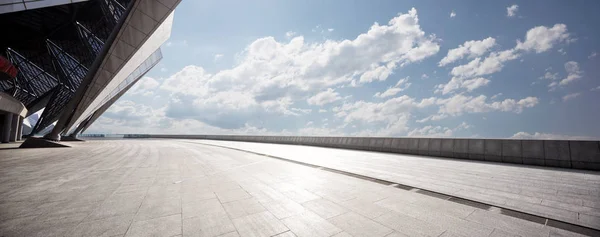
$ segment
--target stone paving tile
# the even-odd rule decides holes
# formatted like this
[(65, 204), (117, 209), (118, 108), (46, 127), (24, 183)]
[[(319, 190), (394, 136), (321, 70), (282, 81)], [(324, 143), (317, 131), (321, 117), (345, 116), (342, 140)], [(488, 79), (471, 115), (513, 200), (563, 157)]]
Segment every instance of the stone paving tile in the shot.
[(248, 198), (250, 199), (246, 199), (235, 201), (230, 202), (223, 204), (223, 206), (231, 218), (235, 218), (242, 217), (247, 215), (265, 211), (267, 210), (256, 200), (252, 198)]
[(221, 202), (221, 203), (225, 203), (238, 200), (246, 199), (251, 197), (252, 196), (245, 191), (246, 190), (240, 189), (234, 189), (230, 190), (220, 191), (215, 192), (218, 198)]
[[(410, 237), (410, 236), (403, 234), (399, 232), (393, 232), (389, 234), (384, 237)], [(445, 235), (441, 235), (440, 237), (444, 236)]]
[(200, 190), (188, 191), (187, 191), (181, 194), (182, 199), (182, 203), (187, 203), (205, 200), (210, 199), (215, 199), (218, 197), (212, 192), (214, 191), (198, 189)]
[(181, 214), (177, 214), (170, 216), (163, 217), (147, 220), (134, 222), (126, 233), (125, 237), (152, 236), (173, 236), (182, 234), (182, 221)]
[(225, 212), (216, 212), (214, 213), (210, 213), (190, 218), (184, 219), (183, 222), (183, 236), (218, 236), (233, 232), (237, 235), (236, 229), (231, 220)]
[(26, 217), (22, 217), (0, 221), (0, 236), (15, 236), (20, 229), (21, 229), (33, 221), (38, 216), (28, 216)]
[[(211, 236), (296, 236), (295, 231), (304, 236), (317, 236), (322, 232), (326, 236), (396, 236), (409, 235), (393, 228), (407, 230), (415, 229), (414, 235), (421, 233), (419, 227), (431, 225), (436, 227), (426, 229), (436, 235), (441, 227), (444, 231), (442, 236), (482, 236), (508, 234), (527, 236), (580, 236), (566, 230), (546, 226), (409, 191), (275, 159), (227, 149), (174, 140), (119, 140), (115, 141), (88, 141), (66, 151), (40, 149), (10, 150), (10, 155), (19, 159), (8, 158), (0, 150), (0, 173), (7, 182), (0, 182), (0, 236), (120, 236), (126, 235)], [(532, 179), (537, 188), (532, 188), (530, 184), (506, 183), (505, 192), (523, 191), (528, 197), (521, 198), (512, 194), (504, 195), (496, 190), (493, 197), (526, 201), (542, 201), (537, 205), (548, 205), (560, 209), (570, 209), (580, 212), (578, 221), (596, 222), (595, 197), (581, 195), (587, 191), (563, 176), (557, 183), (565, 183), (550, 191), (553, 185), (541, 182), (545, 177), (533, 171), (528, 178), (512, 172), (513, 177), (505, 176), (505, 167), (499, 166), (498, 180)], [(419, 179), (418, 182), (438, 188), (449, 181), (456, 182), (452, 188), (469, 188), (463, 181), (464, 174), (447, 175), (447, 164), (430, 168), (447, 180), (436, 185), (435, 177)], [(397, 167), (389, 173), (410, 179), (404, 166)], [(321, 160), (328, 161), (339, 153), (356, 154), (348, 151), (334, 150)], [(368, 156), (368, 164), (385, 164), (390, 161)], [(585, 182), (599, 186), (593, 174)], [(339, 168), (348, 168), (348, 163), (341, 162)], [(431, 173), (416, 166), (414, 171)], [(596, 193), (600, 188), (591, 188), (588, 193)], [(478, 169), (472, 172), (485, 176)]]
[(512, 217), (499, 214), (488, 211), (476, 210), (465, 219), (501, 230), (506, 232), (524, 236), (548, 236), (550, 231), (543, 229), (543, 225), (531, 222), (523, 221), (519, 219)]
[(176, 214), (181, 214), (182, 208), (181, 199), (177, 198), (153, 198), (147, 197), (143, 202), (139, 209), (135, 218), (136, 221), (143, 220), (153, 219), (159, 217), (168, 216)]
[(492, 233), (488, 236), (491, 237), (517, 237), (521, 235), (512, 234), (498, 229), (494, 229)]
[(265, 208), (279, 219), (281, 219), (295, 215), (305, 211), (305, 208), (301, 205), (297, 203), (290, 200), (283, 200), (281, 201), (276, 201), (268, 203), (263, 204)]
[(220, 212), (225, 213), (226, 212), (219, 200), (215, 199), (209, 199), (207, 200), (203, 200), (195, 202), (187, 203), (182, 204), (183, 217), (184, 219), (197, 216)]
[(289, 230), (285, 225), (278, 220), (275, 216), (268, 212), (262, 212), (238, 218), (233, 219), (233, 222), (239, 233), (241, 237), (269, 237)]
[[(202, 140), (197, 143), (212, 144), (256, 152), (321, 166), (397, 182), (402, 184), (493, 204), (526, 212), (534, 212), (538, 214), (577, 224), (584, 224), (591, 228), (590, 223), (577, 222), (572, 213), (568, 213), (561, 209), (578, 213), (576, 208), (565, 206), (559, 208), (555, 205), (543, 207), (539, 202), (546, 200), (551, 200), (565, 203), (590, 207), (600, 207), (600, 201), (597, 197), (600, 190), (600, 173), (596, 172), (565, 170), (541, 167), (533, 167), (468, 161), (451, 159), (428, 158), (406, 155), (378, 153), (316, 147), (261, 143), (218, 141)], [(314, 193), (320, 196), (329, 198), (318, 192)]]
[(282, 221), (296, 236), (301, 237), (317, 237), (321, 236), (326, 237), (336, 234), (342, 231), (342, 230), (328, 222), (328, 221), (309, 211), (306, 211), (299, 214), (283, 219)]
[(126, 215), (122, 216), (112, 217), (106, 219), (83, 222), (78, 225), (74, 229), (74, 230), (68, 233), (67, 236), (76, 237), (99, 236), (105, 236), (107, 237), (119, 235), (125, 235), (127, 231), (133, 220), (134, 215)]
[(296, 190), (291, 190), (283, 192), (283, 195), (287, 196), (290, 199), (296, 202), (301, 204), (302, 203), (317, 199), (321, 198), (320, 197), (306, 190), (302, 189), (294, 189)]
[(465, 235), (460, 235), (452, 232), (450, 231), (446, 231), (439, 236), (440, 237), (462, 237)]
[(220, 237), (239, 237), (239, 233), (238, 235), (237, 231), (235, 231), (233, 232), (228, 233), (221, 235), (218, 236)]
[(356, 236), (371, 236), (375, 237), (380, 236), (384, 236), (392, 232), (392, 230), (374, 221), (362, 216), (352, 212), (349, 212), (332, 218), (328, 219), (329, 222), (340, 228), (351, 235)]
[(278, 234), (272, 237), (297, 237), (297, 235), (296, 235), (291, 231), (286, 231), (286, 232), (279, 234)]
[(335, 216), (348, 212), (349, 211), (345, 208), (333, 202), (326, 199), (317, 199), (302, 204), (304, 207), (310, 210), (323, 218), (328, 219)]
[(388, 213), (381, 216), (374, 219), (374, 220), (403, 234), (410, 236), (438, 236), (442, 234), (446, 229), (436, 224), (416, 219), (415, 218), (397, 213)]
[(340, 205), (366, 217), (372, 219), (382, 215), (389, 212), (389, 209), (384, 208), (371, 202), (358, 199), (353, 199), (342, 203), (340, 203)]
[(135, 214), (138, 210), (143, 200), (145, 193), (136, 193), (129, 194), (119, 194), (109, 197), (102, 205), (86, 218), (88, 220), (95, 220), (102, 219), (114, 216), (124, 215), (131, 214)]
[(346, 232), (341, 232), (337, 234), (332, 236), (333, 237), (352, 237), (352, 235), (351, 235)]

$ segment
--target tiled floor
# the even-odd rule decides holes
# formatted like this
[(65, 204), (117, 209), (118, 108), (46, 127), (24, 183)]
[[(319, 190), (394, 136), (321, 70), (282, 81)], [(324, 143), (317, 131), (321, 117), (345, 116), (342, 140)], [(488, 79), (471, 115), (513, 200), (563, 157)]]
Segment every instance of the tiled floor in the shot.
[(26, 149), (0, 149), (0, 236), (268, 236), (493, 236), (578, 236), (571, 232), (490, 211), (456, 203), (415, 192), (245, 152), (175, 140), (99, 140), (83, 142), (72, 142), (72, 148)]
[(476, 162), (452, 159), (429, 158), (407, 155), (347, 150), (316, 147), (258, 143), (200, 140), (188, 140), (186, 142), (212, 144), (235, 148), (341, 170), (446, 194), (486, 203), (592, 228), (600, 229), (600, 172), (505, 164), (485, 162)]

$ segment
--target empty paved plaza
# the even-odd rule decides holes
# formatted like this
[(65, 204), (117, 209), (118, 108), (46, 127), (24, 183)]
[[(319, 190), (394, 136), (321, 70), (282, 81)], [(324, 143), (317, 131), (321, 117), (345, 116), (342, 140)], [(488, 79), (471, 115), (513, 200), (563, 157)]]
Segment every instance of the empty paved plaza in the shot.
[(522, 236), (599, 236), (600, 200), (600, 173), (583, 171), (521, 166), (423, 157), (300, 146), (196, 140), (123, 139), (119, 140), (96, 140), (68, 143), (71, 148), (14, 149), (8, 146), (0, 147), (0, 236)]

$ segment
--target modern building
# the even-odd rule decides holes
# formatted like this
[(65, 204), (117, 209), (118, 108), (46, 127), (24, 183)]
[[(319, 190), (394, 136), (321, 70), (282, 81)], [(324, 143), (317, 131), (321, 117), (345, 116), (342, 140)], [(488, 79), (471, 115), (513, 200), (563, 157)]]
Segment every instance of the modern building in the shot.
[[(94, 121), (147, 72), (162, 59), (160, 47), (170, 36), (174, 9), (181, 0), (45, 0), (41, 1), (23, 0), (0, 0), (0, 27), (4, 33), (0, 38), (0, 95), (1, 135), (8, 134), (8, 140), (12, 141), (20, 139), (24, 119), (43, 110), (34, 124), (29, 124), (26, 135), (41, 135), (52, 140), (60, 140), (61, 136), (75, 136), (91, 125)], [(13, 132), (15, 138), (11, 139)]]

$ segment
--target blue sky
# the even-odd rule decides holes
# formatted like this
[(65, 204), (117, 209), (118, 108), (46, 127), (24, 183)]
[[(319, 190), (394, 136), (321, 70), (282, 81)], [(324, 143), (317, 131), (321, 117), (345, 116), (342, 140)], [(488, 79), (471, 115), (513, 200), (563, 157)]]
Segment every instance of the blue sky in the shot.
[(483, 137), (487, 138), (588, 139), (600, 137), (600, 87), (599, 70), (600, 33), (597, 29), (599, 2), (595, 1), (266, 1), (199, 1), (183, 0), (176, 10), (171, 38), (163, 47), (163, 60), (89, 128), (88, 133), (147, 133), (311, 135)]

